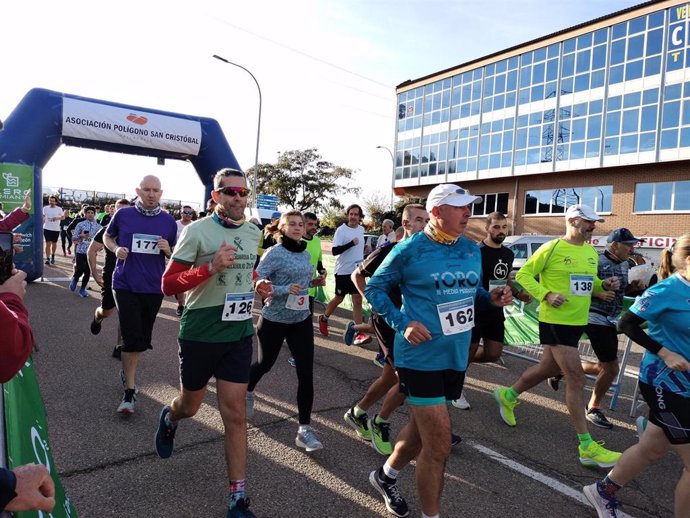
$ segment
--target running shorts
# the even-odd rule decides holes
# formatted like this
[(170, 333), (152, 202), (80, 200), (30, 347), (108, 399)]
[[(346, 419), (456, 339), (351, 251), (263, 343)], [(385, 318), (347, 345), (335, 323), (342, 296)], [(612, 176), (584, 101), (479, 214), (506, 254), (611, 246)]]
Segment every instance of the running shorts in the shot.
[(540, 343), (544, 345), (562, 345), (577, 348), (582, 335), (585, 331), (587, 325), (576, 326), (539, 322), (539, 331)]
[(252, 356), (252, 336), (250, 335), (233, 342), (211, 343), (178, 339), (180, 364), (180, 375), (182, 384), (185, 389), (192, 391), (196, 391), (204, 388), (212, 377), (229, 382), (244, 384), (248, 383)]
[(465, 371), (457, 371), (448, 369), (437, 371), (422, 371), (405, 368), (397, 368), (400, 381), (400, 391), (405, 394), (409, 404), (419, 406), (429, 406), (447, 403), (460, 397), (464, 385)]
[(649, 421), (661, 428), (671, 444), (690, 444), (690, 398), (686, 398), (679, 395), (645, 383), (640, 380), (639, 385), (641, 394), (649, 407)]

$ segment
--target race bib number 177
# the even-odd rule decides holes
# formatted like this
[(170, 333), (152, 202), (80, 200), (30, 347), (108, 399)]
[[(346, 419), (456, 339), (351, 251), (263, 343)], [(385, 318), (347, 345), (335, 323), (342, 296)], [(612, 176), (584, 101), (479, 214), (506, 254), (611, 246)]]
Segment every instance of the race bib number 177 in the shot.
[(156, 255), (160, 253), (160, 251), (157, 245), (159, 237), (156, 235), (139, 234), (135, 233), (132, 238), (131, 252), (135, 253), (150, 254)]

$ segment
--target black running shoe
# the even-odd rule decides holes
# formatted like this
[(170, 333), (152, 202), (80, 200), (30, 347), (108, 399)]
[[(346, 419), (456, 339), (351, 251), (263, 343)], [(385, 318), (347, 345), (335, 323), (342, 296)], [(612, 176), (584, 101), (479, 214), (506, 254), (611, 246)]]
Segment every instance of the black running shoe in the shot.
[(116, 345), (112, 353), (112, 357), (119, 360), (121, 359), (122, 346)]
[(94, 317), (90, 325), (90, 330), (93, 335), (97, 335), (100, 333), (102, 326), (102, 320), (103, 319), (99, 320), (94, 316)]
[(564, 376), (559, 374), (558, 376), (547, 378), (547, 383), (550, 388), (555, 391), (556, 391), (560, 390), (559, 389), (560, 382)]
[(589, 409), (586, 409), (586, 419), (592, 423), (596, 426), (607, 429), (613, 428), (613, 424), (609, 421), (599, 408), (593, 408)]
[(183, 313), (184, 310), (184, 306), (178, 305), (176, 309), (176, 315), (179, 317), (181, 317)]
[(370, 472), (369, 480), (371, 484), (381, 495), (384, 499), (385, 506), (390, 513), (397, 517), (403, 518), (409, 516), (409, 511), (408, 506), (405, 500), (401, 495), (395, 479), (391, 482), (384, 480), (380, 473), (380, 469)]
[(452, 433), (451, 434), (451, 446), (455, 446), (459, 444), (462, 440), (462, 439), (459, 435)]
[(247, 498), (244, 499), (239, 499), (233, 508), (228, 510), (226, 518), (256, 518), (256, 516), (248, 509), (251, 501)]

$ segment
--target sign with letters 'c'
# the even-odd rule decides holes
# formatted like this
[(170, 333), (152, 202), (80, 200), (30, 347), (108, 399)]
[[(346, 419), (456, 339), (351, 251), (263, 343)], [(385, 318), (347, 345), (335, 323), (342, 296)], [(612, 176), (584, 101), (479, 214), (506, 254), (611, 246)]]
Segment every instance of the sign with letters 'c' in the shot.
[(0, 385), (3, 389), (6, 439), (8, 458), (7, 464), (10, 469), (26, 464), (39, 463), (46, 466), (55, 484), (55, 506), (52, 513), (36, 511), (18, 513), (14, 515), (23, 518), (77, 518), (77, 513), (65, 492), (58, 475), (49, 444), (45, 410), (32, 362), (31, 357), (19, 373), (6, 384)]

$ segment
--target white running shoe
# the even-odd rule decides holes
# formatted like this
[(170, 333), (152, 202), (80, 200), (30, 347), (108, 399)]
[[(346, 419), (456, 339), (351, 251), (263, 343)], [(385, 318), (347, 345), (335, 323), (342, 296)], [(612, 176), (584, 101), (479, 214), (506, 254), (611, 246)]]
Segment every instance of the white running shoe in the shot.
[(455, 407), (464, 410), (468, 410), (472, 407), (468, 401), (465, 396), (463, 391), (458, 399), (454, 400), (451, 401), (451, 404)]

